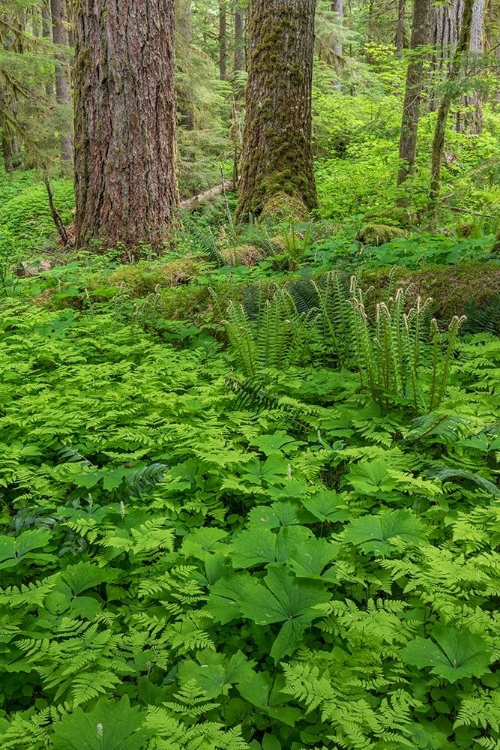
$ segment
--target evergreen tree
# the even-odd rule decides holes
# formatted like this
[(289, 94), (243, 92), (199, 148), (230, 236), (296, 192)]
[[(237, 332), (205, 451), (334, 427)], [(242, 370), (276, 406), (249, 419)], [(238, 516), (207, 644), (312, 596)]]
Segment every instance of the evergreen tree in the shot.
[(76, 244), (81, 247), (98, 238), (109, 246), (123, 245), (131, 249), (143, 242), (160, 249), (165, 237), (165, 232), (171, 225), (177, 198), (175, 171), (174, 40), (174, 0), (82, 0), (77, 9), (76, 28), (75, 92)]
[(237, 216), (244, 221), (250, 215), (259, 215), (267, 201), (281, 191), (302, 201), (309, 210), (317, 205), (312, 159), (311, 134), (311, 96), (314, 32), (315, 0), (253, 0), (250, 7), (249, 30), (249, 76), (246, 100), (246, 115)]
[[(58, 63), (55, 72), (55, 86), (57, 103), (63, 108), (63, 115), (65, 109), (71, 106), (71, 94), (68, 65), (65, 50), (69, 43), (68, 38), (66, 4), (65, 0), (51, 0), (51, 10), (53, 41), (58, 47), (57, 59)], [(60, 137), (60, 148), (61, 168), (64, 173), (72, 170), (73, 160), (73, 137), (71, 123), (63, 116), (62, 121), (62, 131)]]

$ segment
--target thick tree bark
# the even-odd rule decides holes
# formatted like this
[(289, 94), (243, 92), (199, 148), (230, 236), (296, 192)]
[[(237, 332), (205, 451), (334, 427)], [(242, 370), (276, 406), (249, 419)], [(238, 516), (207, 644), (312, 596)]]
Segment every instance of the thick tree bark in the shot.
[(461, 73), (463, 56), (469, 49), (471, 36), (472, 16), (474, 0), (464, 0), (463, 12), (458, 43), (454, 53), (447, 82), (447, 86), (438, 110), (432, 148), (431, 178), (429, 198), (429, 212), (431, 226), (435, 225), (437, 213), (437, 204), (439, 196), (441, 180), (441, 170), (445, 141), (446, 127), (451, 105), (457, 95), (456, 85)]
[(244, 12), (242, 8), (237, 6), (234, 12), (234, 68), (235, 72), (239, 72), (245, 70), (245, 54), (244, 31)]
[(423, 49), (429, 42), (431, 5), (433, 0), (414, 0), (411, 42), (412, 57), (407, 68), (406, 84), (399, 149), (400, 165), (398, 176), (398, 185), (400, 185), (413, 173), (416, 157), (418, 127), (420, 115), (421, 96), (424, 82), (424, 68)]
[[(473, 7), (471, 27), (471, 34), (470, 45), (471, 59), (480, 59), (484, 52), (485, 38), (485, 0), (475, 0)], [(462, 124), (464, 129), (475, 134), (481, 133), (483, 121), (483, 102), (479, 92), (476, 90), (467, 94), (464, 98), (464, 105), (467, 109), (465, 117)]]
[[(335, 36), (333, 46), (333, 51), (335, 59), (335, 65), (338, 76), (338, 80), (334, 84), (334, 88), (340, 92), (342, 88), (342, 82), (340, 76), (342, 56), (343, 56), (343, 43), (341, 34)], [(344, 12), (344, 0), (333, 0), (331, 7), (332, 12), (336, 14), (336, 20), (341, 28), (343, 24)]]
[[(71, 104), (71, 91), (67, 55), (64, 49), (56, 54), (57, 64), (55, 71), (55, 79), (56, 101), (63, 108), (69, 108)], [(51, 0), (52, 34), (54, 44), (62, 48), (68, 48), (68, 40), (66, 10), (66, 0)], [(60, 136), (60, 150), (61, 168), (63, 172), (69, 172), (73, 164), (73, 137), (70, 122), (62, 117), (62, 132)]]
[(311, 101), (315, 0), (252, 0), (249, 21), (249, 75), (246, 100), (246, 114), (237, 217), (246, 221), (249, 215), (258, 216), (269, 199), (279, 192), (298, 198), (310, 209), (316, 207), (317, 201), (312, 159), (311, 134)]
[(102, 240), (108, 247), (123, 246), (130, 249), (146, 242), (159, 251), (173, 219), (173, 208), (178, 202), (175, 174), (174, 34), (174, 1), (168, 0), (80, 0), (76, 22), (75, 97), (76, 245), (82, 247), (94, 240)]
[(399, 59), (402, 59), (404, 47), (404, 28), (406, 5), (406, 0), (398, 0), (398, 13), (396, 35), (396, 52)]
[(219, 74), (220, 80), (227, 80), (227, 7), (226, 0), (219, 0)]

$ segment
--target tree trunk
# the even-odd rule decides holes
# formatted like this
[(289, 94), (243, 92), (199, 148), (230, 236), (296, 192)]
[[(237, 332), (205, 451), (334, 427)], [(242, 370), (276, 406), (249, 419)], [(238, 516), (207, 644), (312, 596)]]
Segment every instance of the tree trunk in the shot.
[[(52, 39), (52, 24), (50, 4), (50, 0), (45, 0), (42, 5), (41, 9), (42, 17), (42, 37), (45, 39)], [(48, 81), (45, 86), (45, 91), (47, 98), (51, 99), (54, 95), (54, 84)]]
[(76, 21), (75, 99), (76, 245), (80, 247), (99, 239), (108, 247), (136, 248), (142, 242), (160, 251), (173, 219), (173, 208), (178, 202), (175, 172), (174, 35), (174, 0), (80, 0)]
[(429, 42), (431, 6), (432, 0), (414, 0), (411, 43), (412, 56), (407, 69), (406, 82), (399, 150), (399, 157), (401, 161), (398, 176), (398, 187), (413, 173), (416, 158), (416, 154), (421, 98), (424, 80), (424, 68), (423, 49)]
[(219, 74), (220, 80), (227, 80), (227, 9), (226, 0), (219, 0)]
[[(473, 7), (471, 27), (471, 34), (470, 45), (471, 59), (476, 58), (476, 60), (480, 59), (484, 51), (485, 33), (485, 0), (475, 0)], [(464, 129), (475, 134), (481, 133), (483, 121), (482, 110), (483, 102), (480, 94), (476, 89), (464, 97), (464, 105), (466, 112), (463, 124)]]
[[(177, 61), (180, 72), (184, 74), (183, 78), (178, 76), (176, 94), (180, 125), (189, 131), (193, 131), (195, 127), (193, 91), (193, 81), (188, 64), (182, 65), (182, 55), (177, 55)], [(191, 51), (193, 43), (193, 33), (191, 0), (184, 0), (184, 2), (177, 4), (176, 27), (176, 39), (184, 41), (181, 49), (183, 50), (183, 56), (187, 59)]]
[[(56, 101), (63, 111), (71, 106), (71, 93), (67, 55), (66, 50), (62, 50), (55, 55), (58, 62), (55, 72)], [(52, 34), (54, 44), (63, 48), (68, 48), (68, 39), (65, 0), (51, 0)], [(68, 118), (63, 116), (61, 125), (60, 146), (61, 169), (64, 174), (71, 171), (73, 163), (73, 138), (71, 124)]]
[(431, 179), (429, 198), (429, 211), (431, 227), (435, 225), (437, 214), (437, 205), (440, 189), (442, 160), (444, 151), (446, 127), (451, 105), (456, 96), (456, 85), (461, 74), (463, 54), (468, 51), (470, 44), (473, 6), (475, 0), (464, 0), (463, 12), (458, 43), (456, 47), (447, 81), (447, 86), (438, 110), (432, 148)]
[(234, 12), (234, 68), (235, 72), (239, 72), (245, 69), (244, 19), (244, 12), (242, 8), (237, 6)]
[(398, 16), (397, 20), (396, 41), (396, 51), (398, 59), (402, 59), (403, 55), (404, 45), (404, 28), (405, 16), (406, 4), (405, 0), (398, 0)]
[(437, 92), (449, 69), (449, 63), (452, 58), (458, 43), (461, 19), (463, 15), (464, 0), (452, 0), (448, 2), (433, 4), (432, 13), (432, 23), (431, 44), (434, 50), (433, 63), (433, 82), (430, 101), (431, 110), (436, 110), (438, 103)]
[[(342, 87), (342, 83), (340, 75), (341, 71), (343, 52), (343, 43), (341, 34), (336, 34), (334, 40), (333, 47), (333, 51), (335, 59), (335, 66), (338, 77), (338, 80), (334, 82), (334, 90), (341, 91)], [(332, 12), (336, 14), (336, 19), (340, 28), (342, 27), (344, 14), (344, 0), (333, 0), (331, 7)]]
[(280, 192), (299, 198), (309, 210), (317, 206), (317, 201), (313, 167), (311, 139), (311, 99), (315, 6), (315, 0), (252, 0), (249, 21), (249, 74), (246, 99), (246, 114), (237, 217), (246, 221), (249, 215), (258, 216), (269, 199)]

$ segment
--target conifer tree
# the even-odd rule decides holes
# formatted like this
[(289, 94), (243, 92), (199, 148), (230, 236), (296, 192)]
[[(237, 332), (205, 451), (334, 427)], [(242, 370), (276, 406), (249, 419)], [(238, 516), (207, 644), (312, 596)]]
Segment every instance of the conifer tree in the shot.
[(312, 160), (311, 133), (311, 99), (315, 6), (315, 0), (252, 0), (250, 7), (249, 28), (249, 69), (246, 102), (246, 114), (237, 217), (244, 221), (251, 215), (259, 215), (267, 201), (276, 194), (282, 192), (300, 200), (309, 209), (315, 208), (317, 202)]
[(160, 250), (165, 237), (165, 231), (171, 226), (177, 195), (175, 175), (174, 34), (174, 0), (82, 0), (77, 7), (75, 65), (75, 97), (76, 245), (81, 247), (96, 239), (101, 240), (110, 248), (120, 244), (130, 249), (144, 242)]

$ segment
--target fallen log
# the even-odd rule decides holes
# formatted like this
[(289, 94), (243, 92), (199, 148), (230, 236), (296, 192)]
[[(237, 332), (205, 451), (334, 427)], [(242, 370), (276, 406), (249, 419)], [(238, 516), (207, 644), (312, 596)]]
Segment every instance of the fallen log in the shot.
[(198, 207), (200, 203), (222, 194), (226, 191), (231, 191), (234, 187), (234, 181), (229, 180), (206, 191), (192, 198), (180, 202), (180, 207), (189, 211), (194, 211)]

